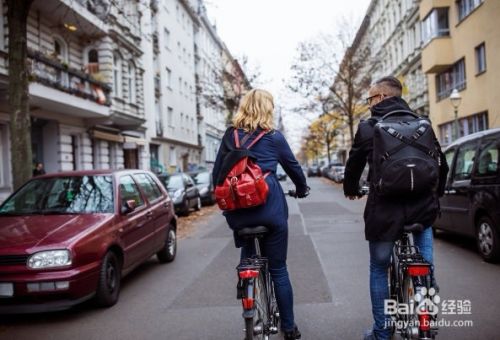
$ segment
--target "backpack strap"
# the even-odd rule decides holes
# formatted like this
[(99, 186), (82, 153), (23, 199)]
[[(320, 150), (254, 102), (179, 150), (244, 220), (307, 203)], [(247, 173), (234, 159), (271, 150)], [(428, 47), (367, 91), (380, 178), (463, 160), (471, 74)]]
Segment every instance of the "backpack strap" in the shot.
[(379, 119), (382, 121), (391, 116), (395, 115), (399, 113), (402, 113), (413, 116), (415, 118), (422, 118), (413, 112), (408, 110), (395, 110), (386, 114), (381, 118)]
[(238, 132), (239, 131), (235, 128), (233, 131), (234, 139), (236, 148), (240, 148), (240, 142)]
[[(427, 154), (433, 158), (436, 158), (437, 156), (434, 150), (432, 150), (421, 144), (417, 142), (417, 138), (415, 138), (415, 134), (412, 139), (411, 139), (403, 135), (394, 129), (389, 127), (383, 127), (382, 129), (388, 133), (395, 138), (399, 140), (408, 145), (418, 149), (426, 154)], [(387, 151), (383, 156), (384, 160), (388, 158), (392, 155), (397, 152), (403, 147), (398, 146), (392, 150), (391, 155)]]
[(268, 131), (269, 130), (262, 130), (248, 146), (246, 149), (248, 150), (249, 149), (261, 139)]

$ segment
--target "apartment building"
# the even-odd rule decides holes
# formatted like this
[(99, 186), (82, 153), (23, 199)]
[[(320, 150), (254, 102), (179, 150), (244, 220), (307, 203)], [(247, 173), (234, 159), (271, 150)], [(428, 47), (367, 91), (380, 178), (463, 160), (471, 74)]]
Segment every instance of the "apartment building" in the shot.
[(220, 143), (226, 128), (225, 121), (225, 112), (224, 93), (222, 80), (223, 74), (223, 67), (222, 54), (223, 46), (221, 41), (217, 34), (216, 29), (208, 19), (206, 9), (202, 1), (198, 0), (196, 6), (200, 22), (195, 35), (195, 56), (197, 91), (197, 114), (199, 125), (199, 133), (204, 150), (202, 162), (210, 168), (213, 166)]
[(152, 158), (156, 160), (159, 171), (188, 171), (200, 164), (202, 157), (202, 141), (198, 133), (198, 120), (196, 108), (195, 49), (195, 33), (200, 24), (199, 17), (189, 2), (184, 0), (153, 1), (150, 18), (152, 30), (153, 57), (148, 61), (153, 69), (154, 79), (155, 98), (154, 102), (155, 132), (150, 144)]
[[(142, 52), (136, 47), (141, 38), (138, 7), (136, 2), (123, 1), (105, 2), (81, 0), (76, 1), (62, 0), (34, 1), (29, 14), (27, 28), (28, 62), (32, 80), (29, 87), (33, 162), (42, 162), (48, 172), (80, 169), (138, 167), (144, 166), (147, 155), (144, 151), (145, 142), (142, 124), (145, 120), (142, 96), (142, 66), (140, 61)], [(9, 119), (6, 94), (8, 71), (7, 59), (8, 51), (7, 8), (3, 0), (0, 4), (0, 79), (2, 90), (0, 100), (0, 192), (7, 193), (11, 190)]]
[[(424, 0), (420, 2), (419, 15), (421, 19), (423, 48), (422, 53), (422, 67), (427, 76), (430, 107), (430, 116), (441, 143), (445, 145), (462, 136), (489, 128), (500, 127), (500, 109), (496, 102), (498, 81), (500, 77), (500, 33), (497, 20), (500, 14), (500, 2), (495, 0)], [(462, 99), (456, 109), (450, 100), (450, 95), (455, 88)]]

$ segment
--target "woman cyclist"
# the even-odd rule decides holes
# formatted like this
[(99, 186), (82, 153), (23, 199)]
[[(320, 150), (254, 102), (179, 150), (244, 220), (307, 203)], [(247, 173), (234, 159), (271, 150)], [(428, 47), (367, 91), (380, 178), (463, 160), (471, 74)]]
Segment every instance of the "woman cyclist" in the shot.
[[(251, 151), (263, 173), (271, 172), (266, 181), (270, 190), (265, 204), (253, 208), (228, 211), (223, 213), (230, 227), (234, 231), (247, 227), (260, 226), (266, 226), (270, 231), (261, 242), (262, 254), (268, 258), (269, 264), (269, 270), (274, 284), (277, 301), (281, 319), (281, 327), (286, 339), (299, 339), (301, 335), (294, 321), (293, 304), (293, 292), (286, 265), (288, 236), (288, 209), (284, 193), (276, 176), (277, 163), (280, 163), (285, 171), (296, 186), (297, 197), (306, 197), (309, 191), (304, 174), (283, 135), (278, 131), (273, 129), (273, 114), (274, 106), (272, 94), (264, 90), (253, 89), (242, 98), (238, 111), (233, 120), (232, 125), (225, 134), (214, 165), (213, 174), (214, 183), (221, 183), (224, 179), (223, 169), (225, 156), (235, 148), (234, 129), (237, 129), (240, 140), (244, 140), (244, 136), (250, 134), (250, 136), (241, 147), (247, 147), (263, 129), (268, 131), (256, 144), (252, 146)], [(246, 243), (234, 233), (236, 247), (242, 248), (241, 257), (245, 258), (252, 254), (255, 250), (251, 242)]]

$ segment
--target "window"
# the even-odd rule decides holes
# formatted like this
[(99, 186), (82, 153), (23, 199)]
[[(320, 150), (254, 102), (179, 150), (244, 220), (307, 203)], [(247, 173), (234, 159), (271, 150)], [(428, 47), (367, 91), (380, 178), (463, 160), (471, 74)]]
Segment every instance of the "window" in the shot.
[(458, 152), (456, 162), (454, 174), (453, 181), (466, 180), (470, 179), (473, 168), (474, 160), (476, 152), (476, 143), (474, 142), (472, 143), (468, 143), (461, 146)]
[(475, 48), (476, 64), (476, 74), (479, 74), (486, 71), (486, 58), (485, 43), (481, 44)]
[(156, 200), (159, 198), (161, 198), (162, 194), (156, 183), (151, 180), (150, 177), (145, 174), (136, 174), (138, 175), (134, 175), (135, 179), (136, 179), (139, 186), (145, 195), (148, 201), (151, 202)]
[(116, 97), (121, 97), (122, 95), (122, 61), (120, 56), (116, 51), (113, 56), (113, 92)]
[(120, 177), (120, 186), (119, 186), (121, 201), (121, 208), (123, 209), (126, 205), (127, 201), (134, 200), (137, 207), (143, 206), (144, 202), (136, 184), (130, 175)]
[(114, 213), (113, 181), (111, 176), (66, 176), (32, 180), (24, 186), (5, 202), (0, 212), (24, 215), (42, 213), (47, 215), (104, 213)]
[(129, 93), (128, 98), (130, 103), (135, 103), (136, 101), (136, 88), (135, 84), (136, 80), (135, 73), (135, 67), (132, 62), (129, 62), (128, 67), (127, 82), (128, 80), (128, 89)]
[[(476, 114), (472, 115), (459, 119), (458, 123), (459, 127), (459, 132), (458, 137), (462, 137), (476, 132), (483, 131), (488, 129), (488, 112), (483, 112)], [(454, 122), (452, 121), (447, 123), (446, 123), (439, 126), (440, 134), (440, 141), (442, 145), (446, 145), (452, 142), (452, 137), (454, 134)]]
[(172, 107), (168, 107), (167, 110), (167, 119), (168, 125), (169, 127), (173, 127), (173, 109)]
[(499, 153), (500, 145), (497, 141), (493, 139), (486, 142), (480, 153), (479, 158), (478, 165), (475, 173), (478, 176), (491, 176), (496, 175), (498, 171)]
[[(446, 161), (449, 168), (450, 169), (452, 169), (452, 164), (456, 149), (451, 149), (446, 151), (445, 156)], [(451, 175), (451, 171), (449, 171), (447, 177), (447, 179), (449, 179)]]
[(437, 97), (439, 101), (449, 96), (453, 89), (461, 90), (465, 89), (466, 85), (465, 59), (463, 58), (460, 60), (447, 70), (443, 72), (436, 75), (436, 85)]
[(423, 20), (421, 28), (422, 30), (422, 40), (424, 44), (437, 37), (449, 36), (449, 28), (448, 11), (448, 7), (444, 8), (437, 8), (433, 9), (427, 17)]
[(481, 4), (484, 0), (457, 0), (458, 13), (458, 17), (459, 21), (463, 20), (466, 16), (470, 14), (473, 10)]
[(67, 45), (63, 39), (59, 37), (55, 37), (54, 39), (53, 52), (53, 56), (61, 62), (68, 62), (68, 50)]
[(160, 104), (158, 100), (155, 101), (156, 125), (156, 135), (158, 136), (162, 136), (163, 134), (163, 123), (162, 119), (161, 108)]
[(167, 74), (167, 85), (168, 89), (172, 90), (172, 71), (168, 68), (166, 68)]
[(183, 94), (182, 93), (182, 83), (183, 85), (182, 79), (180, 76), (178, 79), (178, 87), (179, 93)]
[(169, 30), (165, 28), (164, 31), (164, 46), (168, 51), (170, 48), (170, 34)]
[(86, 71), (90, 74), (95, 74), (99, 72), (99, 60), (98, 53), (96, 49), (92, 48), (93, 49), (88, 50), (86, 57), (87, 61)]

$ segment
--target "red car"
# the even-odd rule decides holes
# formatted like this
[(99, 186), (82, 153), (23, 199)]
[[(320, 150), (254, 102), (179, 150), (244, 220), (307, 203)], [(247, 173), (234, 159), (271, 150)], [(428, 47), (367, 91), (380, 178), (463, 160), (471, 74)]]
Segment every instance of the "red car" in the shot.
[(172, 201), (156, 176), (147, 171), (135, 170), (118, 171), (104, 170), (69, 172), (45, 175), (32, 179), (7, 199), (0, 207), (0, 314), (63, 310), (93, 297), (99, 306), (112, 306), (118, 301), (121, 277), (155, 254), (161, 263), (174, 261), (176, 253), (176, 221)]

